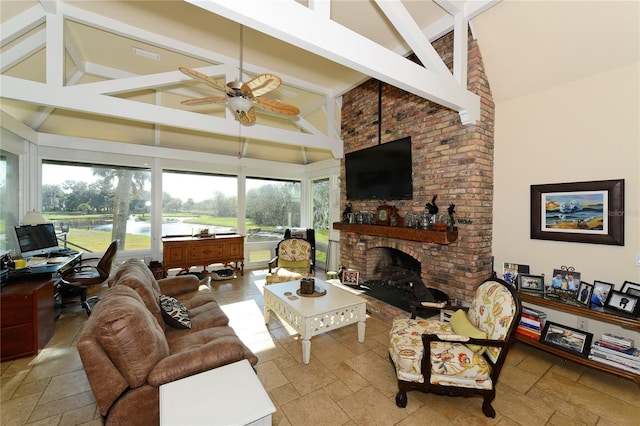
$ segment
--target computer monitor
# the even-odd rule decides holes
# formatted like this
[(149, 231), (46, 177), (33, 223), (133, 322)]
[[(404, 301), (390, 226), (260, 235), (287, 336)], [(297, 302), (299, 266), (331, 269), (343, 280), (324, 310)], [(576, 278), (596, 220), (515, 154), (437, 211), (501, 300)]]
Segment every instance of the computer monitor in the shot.
[(59, 250), (57, 237), (53, 223), (44, 223), (46, 224), (16, 226), (15, 229), (16, 236), (21, 253), (23, 257), (29, 257), (41, 255), (46, 255), (52, 251)]

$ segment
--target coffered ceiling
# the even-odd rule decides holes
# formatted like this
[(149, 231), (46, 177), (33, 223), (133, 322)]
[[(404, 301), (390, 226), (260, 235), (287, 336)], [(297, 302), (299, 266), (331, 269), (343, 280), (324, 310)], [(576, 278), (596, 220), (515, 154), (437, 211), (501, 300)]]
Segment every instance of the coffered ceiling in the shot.
[[(55, 144), (66, 139), (104, 140), (302, 164), (342, 157), (340, 126), (340, 95), (371, 76), (458, 111), (463, 123), (473, 124), (479, 115), (479, 98), (466, 90), (465, 55), (456, 54), (453, 74), (445, 69), (428, 42), (456, 28), (458, 51), (466, 51), (465, 36), (468, 22), (479, 40), (495, 98), (505, 98), (531, 90), (540, 90), (568, 79), (637, 61), (637, 42), (628, 41), (630, 27), (637, 22), (633, 2), (551, 2), (423, 0), (388, 1), (376, 0), (241, 1), (235, 0), (139, 1), (0, 1), (1, 32), (0, 69), (0, 104), (2, 125), (40, 144)], [(263, 71), (282, 77), (283, 85), (266, 96), (300, 107), (301, 115), (291, 118), (257, 109), (256, 125), (240, 125), (223, 103), (192, 107), (179, 104), (184, 99), (221, 94), (177, 71), (178, 66), (193, 67), (223, 83), (239, 78), (240, 23), (243, 27), (243, 82)], [(526, 66), (517, 61), (528, 48), (529, 58), (553, 58), (555, 64), (532, 60)], [(414, 51), (426, 67), (421, 67), (403, 58)], [(594, 62), (585, 43), (605, 52)], [(600, 18), (598, 37), (592, 35), (588, 21)], [(556, 42), (541, 49), (535, 39), (541, 35)], [(617, 36), (619, 49), (604, 49), (603, 44)], [(599, 7), (599, 3), (621, 3), (616, 7)], [(584, 3), (579, 9), (566, 3)], [(558, 51), (571, 53), (569, 59)]]

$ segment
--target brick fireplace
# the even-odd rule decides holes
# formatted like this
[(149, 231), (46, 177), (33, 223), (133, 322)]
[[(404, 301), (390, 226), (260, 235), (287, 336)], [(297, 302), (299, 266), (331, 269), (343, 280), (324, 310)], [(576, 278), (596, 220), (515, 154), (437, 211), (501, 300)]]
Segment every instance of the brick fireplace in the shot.
[[(458, 113), (386, 84), (382, 84), (381, 111), (378, 110), (378, 81), (371, 80), (343, 95), (342, 120), (342, 136), (346, 153), (366, 148), (378, 144), (378, 117), (381, 117), (381, 144), (408, 136), (412, 138), (413, 200), (346, 200), (344, 161), (341, 173), (341, 206), (351, 201), (354, 211), (373, 211), (381, 204), (395, 205), (403, 217), (409, 212), (424, 212), (426, 203), (436, 194), (441, 212), (445, 212), (450, 203), (455, 204), (458, 232), (458, 239), (450, 244), (415, 241), (401, 237), (369, 235), (343, 230), (340, 236), (340, 264), (359, 271), (362, 280), (373, 279), (378, 256), (376, 248), (392, 248), (407, 254), (418, 261), (421, 267), (420, 276), (425, 285), (441, 289), (452, 298), (471, 300), (477, 286), (491, 274), (491, 254), (493, 187), (493, 141), (494, 105), (477, 42), (469, 38), (468, 89), (481, 97), (481, 120), (474, 126), (462, 126)], [(450, 69), (452, 65), (453, 35), (449, 34), (432, 43)]]

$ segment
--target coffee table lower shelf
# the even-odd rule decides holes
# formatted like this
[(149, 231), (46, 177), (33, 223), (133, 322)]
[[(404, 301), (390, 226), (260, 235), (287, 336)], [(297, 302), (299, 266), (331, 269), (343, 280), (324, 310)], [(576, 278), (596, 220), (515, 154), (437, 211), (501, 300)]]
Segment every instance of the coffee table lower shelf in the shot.
[(640, 387), (640, 375), (636, 374), (588, 359), (561, 350), (532, 339), (516, 334), (515, 338), (520, 341), (526, 344), (561, 357), (568, 360), (602, 371), (622, 377), (630, 380)]

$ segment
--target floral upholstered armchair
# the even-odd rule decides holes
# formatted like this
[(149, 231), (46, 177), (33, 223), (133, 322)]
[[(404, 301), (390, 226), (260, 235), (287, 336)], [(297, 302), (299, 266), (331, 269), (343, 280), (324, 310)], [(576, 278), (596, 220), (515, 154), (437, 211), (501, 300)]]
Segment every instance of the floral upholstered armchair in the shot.
[(314, 265), (312, 261), (312, 247), (309, 241), (297, 238), (290, 238), (279, 241), (276, 251), (276, 257), (269, 262), (269, 271), (266, 277), (266, 284), (300, 280), (302, 278), (314, 277)]
[(396, 396), (396, 406), (403, 408), (407, 403), (407, 391), (413, 390), (454, 396), (483, 396), (483, 413), (488, 417), (495, 417), (495, 411), (491, 404), (495, 396), (495, 386), (521, 317), (521, 304), (515, 289), (503, 280), (493, 278), (481, 284), (476, 291), (475, 298), (467, 312), (459, 310), (452, 315), (449, 322), (411, 318), (394, 320), (390, 335), (389, 355), (396, 370), (399, 391)]

